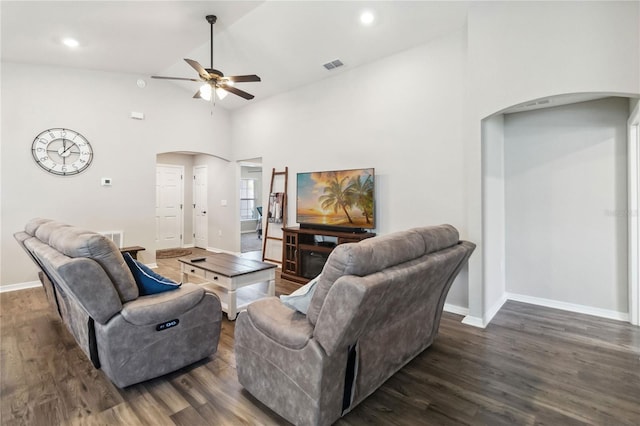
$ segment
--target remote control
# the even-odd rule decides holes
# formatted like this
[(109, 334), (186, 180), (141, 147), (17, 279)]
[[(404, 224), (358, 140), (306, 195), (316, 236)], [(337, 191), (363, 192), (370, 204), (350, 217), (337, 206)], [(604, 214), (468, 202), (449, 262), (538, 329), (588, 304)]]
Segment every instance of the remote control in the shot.
[(204, 257), (199, 257), (197, 258), (193, 258), (189, 260), (192, 262), (197, 262), (204, 261), (207, 259)]

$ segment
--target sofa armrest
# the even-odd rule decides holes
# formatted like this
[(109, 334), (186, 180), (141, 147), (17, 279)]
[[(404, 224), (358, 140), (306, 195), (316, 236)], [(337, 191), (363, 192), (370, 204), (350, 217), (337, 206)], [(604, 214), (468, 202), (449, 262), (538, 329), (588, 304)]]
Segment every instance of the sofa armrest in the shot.
[(278, 343), (290, 349), (301, 349), (306, 346), (313, 333), (313, 327), (304, 315), (286, 306), (276, 297), (270, 297), (258, 300), (249, 305), (247, 309), (247, 314), (254, 326), (266, 336)]
[(143, 296), (124, 304), (121, 314), (126, 321), (135, 325), (150, 325), (157, 324), (177, 318), (197, 305), (203, 298), (206, 292), (202, 287), (192, 283), (185, 283), (178, 289), (161, 293)]

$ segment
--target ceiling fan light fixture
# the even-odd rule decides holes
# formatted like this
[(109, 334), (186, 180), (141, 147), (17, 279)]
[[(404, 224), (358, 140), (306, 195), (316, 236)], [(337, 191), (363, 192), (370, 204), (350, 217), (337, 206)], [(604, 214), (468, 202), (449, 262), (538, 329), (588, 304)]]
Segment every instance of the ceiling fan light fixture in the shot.
[(204, 85), (200, 87), (200, 96), (201, 98), (207, 100), (205, 101), (210, 101), (212, 97), (212, 90), (210, 85), (208, 84), (204, 84)]
[(215, 90), (216, 95), (218, 98), (218, 99), (222, 100), (227, 96), (228, 92), (222, 88), (221, 87), (217, 87)]

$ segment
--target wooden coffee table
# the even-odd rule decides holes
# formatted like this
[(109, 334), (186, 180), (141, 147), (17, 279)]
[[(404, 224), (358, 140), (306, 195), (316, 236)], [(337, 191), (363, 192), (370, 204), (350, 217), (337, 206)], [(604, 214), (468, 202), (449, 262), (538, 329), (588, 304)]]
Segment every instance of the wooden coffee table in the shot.
[[(225, 253), (213, 253), (207, 255), (204, 261), (193, 262), (196, 256), (183, 257), (178, 259), (181, 264), (181, 269), (183, 282), (187, 282), (190, 275), (204, 279), (206, 282), (202, 284), (217, 294), (220, 298), (222, 309), (227, 315), (230, 320), (235, 320), (239, 311), (245, 309), (248, 304), (260, 298), (271, 296), (275, 296), (275, 273), (276, 265), (240, 257)], [(266, 289), (262, 283), (268, 282)]]

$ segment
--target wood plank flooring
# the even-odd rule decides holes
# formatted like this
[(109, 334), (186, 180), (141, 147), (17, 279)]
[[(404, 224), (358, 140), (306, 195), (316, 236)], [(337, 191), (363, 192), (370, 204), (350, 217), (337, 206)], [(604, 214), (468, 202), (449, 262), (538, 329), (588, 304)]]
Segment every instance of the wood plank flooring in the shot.
[[(438, 337), (433, 345), (406, 366), (352, 412), (338, 421), (340, 425), (640, 425), (640, 328), (619, 322), (508, 301), (485, 330), (462, 325), (460, 316), (444, 312)], [(42, 288), (0, 294), (0, 425), (284, 425), (288, 423), (245, 392), (237, 381), (233, 351), (234, 322), (223, 319), (223, 328), (217, 354), (175, 373), (119, 390), (99, 370), (95, 370), (48, 305)], [(176, 259), (158, 259), (159, 273), (180, 280), (180, 269)], [(287, 294), (297, 288), (297, 284), (277, 279), (277, 294)]]

